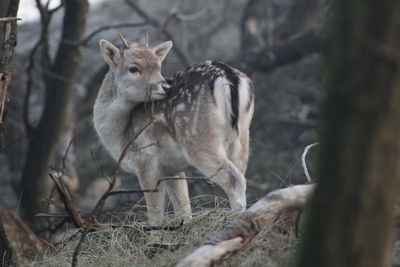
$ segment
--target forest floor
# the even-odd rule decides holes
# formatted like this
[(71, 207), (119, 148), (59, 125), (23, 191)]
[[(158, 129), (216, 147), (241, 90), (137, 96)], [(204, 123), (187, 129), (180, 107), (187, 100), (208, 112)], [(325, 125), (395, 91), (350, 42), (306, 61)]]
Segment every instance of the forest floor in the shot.
[[(117, 227), (107, 230), (93, 232), (88, 234), (79, 251), (78, 262), (77, 266), (173, 266), (183, 258), (213, 236), (217, 232), (232, 221), (237, 215), (229, 212), (225, 201), (214, 208), (195, 208), (193, 214), (193, 220), (181, 225), (181, 219), (167, 216), (161, 228), (166, 230), (148, 231), (137, 215), (132, 215), (122, 221), (116, 217), (112, 225), (124, 224), (124, 227)], [(243, 250), (224, 262), (221, 266), (290, 266), (289, 262), (292, 252), (291, 248), (297, 239), (296, 235), (298, 212), (280, 217), (274, 224), (260, 232), (256, 238)], [(71, 266), (73, 255), (80, 240), (80, 234), (70, 240), (48, 248), (44, 255), (32, 262), (32, 266)]]
[[(209, 196), (210, 201), (214, 201), (215, 208), (195, 207), (193, 211), (193, 219), (182, 225), (182, 219), (167, 215), (160, 228), (164, 230), (152, 230), (146, 229), (144, 207), (136, 207), (135, 211), (122, 217), (111, 215), (113, 228), (106, 230), (98, 231), (89, 233), (81, 244), (79, 250), (77, 266), (173, 266), (189, 254), (236, 218), (237, 214), (230, 212), (226, 201)], [(263, 230), (242, 250), (218, 266), (247, 266), (286, 267), (295, 266), (296, 253), (299, 241), (299, 231), (302, 227), (301, 212), (292, 212), (278, 218), (273, 224)], [(45, 254), (32, 262), (30, 266), (71, 266), (73, 255), (80, 240), (80, 234), (75, 237), (54, 246), (49, 246)], [(398, 267), (400, 262), (400, 228), (398, 223), (393, 245), (392, 266)]]

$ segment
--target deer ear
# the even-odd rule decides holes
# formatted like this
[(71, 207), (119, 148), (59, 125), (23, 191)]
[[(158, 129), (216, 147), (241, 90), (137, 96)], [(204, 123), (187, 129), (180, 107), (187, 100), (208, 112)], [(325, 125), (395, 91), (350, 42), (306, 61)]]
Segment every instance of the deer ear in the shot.
[(159, 58), (161, 62), (163, 61), (169, 52), (173, 45), (172, 41), (167, 41), (151, 49), (154, 51), (154, 52)]
[(114, 67), (117, 66), (120, 60), (120, 52), (118, 48), (108, 41), (107, 41), (103, 39), (99, 42), (102, 55), (105, 61), (110, 67)]

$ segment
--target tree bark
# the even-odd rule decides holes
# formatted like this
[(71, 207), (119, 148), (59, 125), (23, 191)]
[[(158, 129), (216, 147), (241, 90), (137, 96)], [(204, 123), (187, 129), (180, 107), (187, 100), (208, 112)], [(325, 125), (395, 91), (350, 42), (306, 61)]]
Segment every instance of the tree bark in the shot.
[(28, 222), (33, 223), (35, 214), (41, 212), (40, 198), (45, 197), (47, 192), (46, 187), (48, 176), (48, 169), (50, 165), (58, 142), (61, 136), (70, 105), (72, 93), (80, 61), (81, 53), (81, 48), (73, 44), (79, 43), (82, 40), (86, 26), (87, 15), (89, 6), (87, 0), (66, 0), (62, 35), (55, 59), (48, 70), (45, 79), (46, 93), (44, 110), (38, 125), (32, 134), (29, 145), (29, 149), (24, 169), (21, 187), (21, 201), (24, 217)]
[(14, 49), (17, 43), (17, 26), (16, 19), (12, 19), (16, 17), (19, 4), (19, 0), (2, 0), (0, 4), (0, 18), (4, 18), (5, 21), (0, 22), (0, 147), (2, 144), (3, 136), (3, 132), (2, 130), (5, 118), (6, 104), (8, 100), (9, 94), (8, 89), (12, 74), (11, 73), (11, 66), (12, 60), (14, 56)]
[(338, 0), (336, 5), (332, 36), (326, 51), (326, 71), (327, 93), (323, 109), (320, 158), (319, 180), (314, 198), (311, 205), (311, 214), (307, 225), (303, 247), (298, 266), (351, 267), (366, 267), (389, 266), (389, 255), (394, 223), (394, 209), (400, 183), (399, 155), (400, 151), (400, 77), (399, 73), (400, 25), (400, 2), (387, 0), (379, 1), (358, 1)]

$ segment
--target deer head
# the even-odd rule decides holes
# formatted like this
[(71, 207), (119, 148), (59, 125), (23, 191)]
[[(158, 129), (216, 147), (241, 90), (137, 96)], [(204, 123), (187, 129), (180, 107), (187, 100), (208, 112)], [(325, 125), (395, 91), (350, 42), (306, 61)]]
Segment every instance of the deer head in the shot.
[(110, 66), (110, 71), (114, 73), (114, 79), (117, 89), (117, 97), (130, 101), (137, 102), (146, 102), (164, 99), (167, 95), (169, 86), (161, 74), (161, 64), (172, 47), (172, 42), (168, 41), (154, 47), (130, 45), (124, 40), (124, 50), (119, 49), (111, 43), (105, 40), (100, 40), (100, 46), (102, 55), (105, 61)]

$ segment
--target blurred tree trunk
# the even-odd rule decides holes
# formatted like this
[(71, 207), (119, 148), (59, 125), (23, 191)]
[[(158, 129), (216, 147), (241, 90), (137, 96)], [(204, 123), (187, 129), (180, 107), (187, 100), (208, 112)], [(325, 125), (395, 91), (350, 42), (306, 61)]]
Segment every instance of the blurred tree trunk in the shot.
[(389, 266), (389, 256), (394, 226), (394, 208), (400, 185), (400, 166), (399, 162), (400, 142), (400, 77), (399, 73), (400, 53), (400, 2), (387, 0), (379, 1), (370, 0), (364, 1), (338, 0), (335, 9), (334, 27), (326, 55), (327, 94), (323, 112), (321, 143), (319, 181), (314, 198), (311, 204), (311, 213), (307, 227), (298, 266), (350, 267), (366, 267)]
[(46, 186), (48, 177), (48, 170), (58, 142), (63, 132), (66, 119), (70, 106), (71, 98), (80, 61), (81, 53), (81, 48), (75, 45), (84, 37), (84, 33), (86, 26), (87, 15), (89, 6), (87, 0), (66, 0), (62, 34), (61, 40), (54, 61), (46, 71), (47, 75), (45, 80), (46, 92), (44, 111), (37, 127), (32, 133), (22, 179), (21, 190), (21, 201), (24, 218), (33, 224), (35, 214), (41, 211), (40, 198), (46, 197), (47, 190)]
[(9, 18), (12, 20), (0, 22), (0, 147), (3, 139), (3, 132), (2, 130), (5, 117), (6, 105), (8, 98), (8, 87), (11, 80), (11, 65), (14, 54), (14, 49), (17, 43), (17, 24), (15, 19), (12, 19), (16, 17), (19, 4), (19, 0), (2, 0), (0, 3), (0, 18), (4, 19)]

